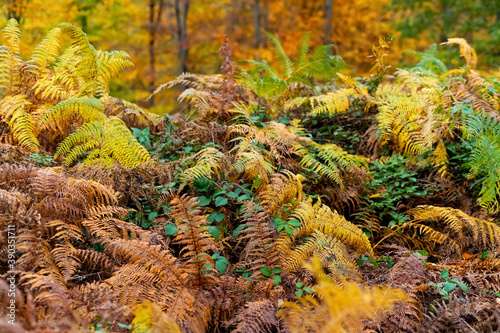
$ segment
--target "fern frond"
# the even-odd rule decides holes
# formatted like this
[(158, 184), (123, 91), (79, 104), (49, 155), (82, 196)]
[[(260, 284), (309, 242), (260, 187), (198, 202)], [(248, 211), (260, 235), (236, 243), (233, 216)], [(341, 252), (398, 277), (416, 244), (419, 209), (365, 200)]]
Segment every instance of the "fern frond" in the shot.
[(271, 224), (271, 220), (269, 214), (260, 206), (251, 201), (247, 201), (244, 206), (243, 211), (244, 224), (245, 228), (238, 235), (239, 239), (248, 241), (243, 252), (244, 264), (257, 275), (261, 274), (260, 269), (266, 267), (272, 269), (279, 266), (279, 253), (274, 243), (276, 232)]
[(78, 116), (86, 122), (97, 121), (104, 122), (105, 117), (104, 114), (104, 107), (98, 99), (92, 98), (81, 98), (71, 97), (59, 103), (42, 114), (39, 119), (40, 128), (51, 128), (56, 131), (66, 131), (74, 116)]
[(230, 332), (234, 333), (252, 333), (271, 332), (275, 331), (278, 327), (277, 311), (275, 306), (268, 298), (261, 301), (247, 302), (239, 311), (235, 319), (234, 320), (237, 324), (236, 328)]
[(297, 204), (301, 201), (302, 195), (302, 183), (296, 175), (287, 170), (284, 170), (280, 173), (276, 173), (272, 175), (269, 184), (261, 189), (258, 194), (262, 201), (262, 205), (269, 215), (272, 216), (280, 211), (284, 205), (289, 203), (295, 199)]
[(122, 51), (113, 51), (109, 52), (105, 51), (97, 51), (95, 55), (98, 69), (97, 76), (97, 80), (99, 84), (98, 92), (105, 95), (109, 95), (109, 86), (111, 78), (118, 75), (122, 70), (128, 67), (133, 66), (133, 64), (130, 60), (130, 56), (126, 52)]
[(215, 250), (216, 246), (213, 238), (208, 232), (208, 228), (206, 218), (201, 215), (201, 211), (197, 208), (197, 198), (185, 196), (180, 197), (175, 197), (171, 202), (172, 208), (172, 216), (175, 220), (179, 231), (174, 241), (182, 246), (181, 253), (181, 257), (187, 259), (186, 265), (186, 269), (196, 277), (195, 284), (202, 285), (206, 283), (214, 283), (218, 279), (213, 275), (213, 268), (208, 267), (207, 263), (214, 267), (214, 262), (211, 256), (206, 252)]
[(205, 177), (209, 178), (213, 175), (220, 177), (225, 173), (231, 173), (233, 167), (226, 155), (217, 149), (212, 147), (208, 147), (201, 150), (192, 157), (195, 162), (195, 165), (184, 172), (181, 178), (183, 184), (190, 183), (196, 179), (201, 177)]
[(311, 265), (307, 268), (314, 274), (318, 283), (313, 288), (317, 298), (309, 295), (300, 297), (297, 303), (285, 302), (284, 307), (279, 313), (280, 318), (284, 321), (284, 325), (291, 333), (300, 332), (331, 332), (360, 331), (364, 328), (363, 320), (376, 318), (384, 313), (381, 309), (389, 310), (398, 301), (408, 299), (402, 291), (396, 289), (376, 287), (372, 288), (362, 287), (355, 283), (347, 283), (341, 286), (324, 274), (320, 260), (316, 257)]
[(23, 147), (37, 154), (39, 148), (39, 144), (36, 133), (35, 122), (30, 112), (30, 106), (33, 104), (28, 100), (26, 95), (17, 94), (19, 95), (11, 95), (4, 97), (0, 104), (0, 113), (5, 122), (7, 121), (15, 140)]
[(290, 59), (285, 53), (278, 39), (273, 35), (267, 32), (266, 31), (266, 36), (270, 39), (275, 49), (276, 55), (278, 59), (280, 64), (283, 68), (283, 72), (282, 72), (285, 77), (290, 77), (294, 71), (294, 65), (292, 61)]
[(159, 333), (163, 332), (174, 333), (181, 333), (182, 331), (173, 319), (162, 311), (158, 305), (149, 301), (145, 301), (136, 308), (133, 314), (135, 316), (132, 322), (132, 333)]
[(0, 47), (0, 88), (4, 88), (8, 91), (15, 92), (19, 90), (21, 82), (20, 71), (22, 63), (20, 56), (20, 31), (18, 22), (14, 19), (10, 19), (7, 23), (6, 27), (2, 30), (4, 38), (7, 42), (7, 47)]
[(79, 28), (69, 23), (65, 22), (58, 25), (64, 32), (68, 33), (72, 41), (72, 46), (71, 44), (72, 51), (79, 59), (74, 63), (73, 72), (83, 79), (83, 83), (80, 87), (79, 92), (80, 96), (84, 96), (88, 94), (92, 96), (96, 93), (97, 89), (98, 68), (95, 49), (89, 42), (84, 32)]
[(58, 55), (61, 41), (62, 30), (58, 27), (56, 27), (48, 32), (46, 36), (38, 46), (33, 50), (31, 58), (27, 63), (27, 70), (37, 75), (41, 75), (46, 74), (50, 71), (49, 67), (56, 59)]
[[(315, 254), (321, 261), (322, 267), (326, 268), (330, 277), (334, 280), (340, 282), (345, 282), (346, 278), (359, 279), (360, 275), (358, 271), (357, 266), (354, 261), (350, 258), (345, 245), (333, 235), (326, 235), (317, 230), (312, 230), (309, 238), (301, 245), (296, 246), (290, 251), (284, 251), (280, 253), (282, 257), (284, 271), (288, 273), (295, 272), (302, 268), (306, 262), (310, 261)], [(284, 233), (282, 237), (288, 237)], [(277, 243), (283, 245), (283, 241)]]
[(310, 198), (300, 202), (290, 217), (301, 221), (301, 226), (294, 229), (292, 238), (292, 242), (308, 235), (314, 231), (312, 230), (317, 230), (327, 236), (331, 236), (348, 246), (357, 253), (362, 254), (367, 253), (372, 254), (373, 252), (371, 245), (367, 237), (360, 228), (348, 221), (342, 216), (335, 211), (333, 213), (330, 208), (319, 201), (313, 205)]
[(456, 44), (459, 45), (460, 49), (460, 56), (464, 57), (468, 66), (472, 69), (476, 68), (477, 62), (477, 55), (474, 49), (469, 45), (465, 39), (461, 38), (449, 38), (447, 42), (442, 43), (441, 45), (445, 44), (446, 45)]

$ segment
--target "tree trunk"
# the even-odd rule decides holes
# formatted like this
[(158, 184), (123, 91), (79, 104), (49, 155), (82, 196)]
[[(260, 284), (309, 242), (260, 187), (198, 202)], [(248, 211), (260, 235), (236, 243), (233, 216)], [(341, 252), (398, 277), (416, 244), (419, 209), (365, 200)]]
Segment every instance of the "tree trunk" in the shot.
[[(262, 15), (263, 19), (263, 25), (264, 31), (269, 32), (269, 0), (265, 0), (264, 3), (264, 7)], [(268, 40), (265, 36), (265, 38), (263, 38), (263, 47), (266, 48), (268, 47)]]
[(255, 41), (255, 48), (259, 47), (261, 42), (260, 15), (260, 7), (259, 0), (254, 0), (254, 21)]
[(22, 17), (24, 6), (24, 1), (22, 0), (7, 0), (7, 9), (6, 16), (8, 20), (14, 18), (19, 24), (23, 16)]
[(177, 26), (178, 42), (179, 50), (178, 54), (179, 60), (179, 69), (181, 74), (188, 71), (187, 66), (187, 58), (189, 50), (187, 40), (187, 17), (190, 5), (190, 0), (175, 0), (175, 10)]
[(323, 41), (325, 45), (330, 44), (332, 44), (330, 35), (331, 33), (332, 24), (333, 12), (333, 0), (326, 0), (325, 7), (325, 19), (324, 34)]

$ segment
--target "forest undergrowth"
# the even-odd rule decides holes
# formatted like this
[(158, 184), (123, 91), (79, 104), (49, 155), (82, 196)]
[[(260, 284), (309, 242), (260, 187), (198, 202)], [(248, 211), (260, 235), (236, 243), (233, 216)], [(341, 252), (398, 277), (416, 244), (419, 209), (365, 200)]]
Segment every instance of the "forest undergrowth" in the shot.
[(179, 110), (157, 117), (136, 105), (109, 95), (109, 81), (132, 63), (124, 51), (96, 51), (80, 28), (64, 22), (53, 29), (26, 60), (19, 54), (20, 32), (16, 20), (10, 20), (4, 29), (0, 57), (0, 275), (0, 332), (492, 332), (500, 330), (500, 203), (500, 84), (497, 77), (476, 71), (477, 55), (464, 39), (453, 38), (439, 48), (459, 47), (464, 66), (448, 70), (433, 49), (415, 54), (416, 64), (411, 68), (390, 68), (390, 42), (383, 39), (373, 47), (373, 75), (359, 79), (342, 74), (346, 64), (325, 45), (309, 51), (307, 35), (294, 58), (285, 54), (277, 38), (270, 35), (277, 63), (249, 61), (236, 66), (227, 39), (219, 51), (222, 60), (221, 75), (184, 74), (158, 87), (155, 93), (180, 85)]

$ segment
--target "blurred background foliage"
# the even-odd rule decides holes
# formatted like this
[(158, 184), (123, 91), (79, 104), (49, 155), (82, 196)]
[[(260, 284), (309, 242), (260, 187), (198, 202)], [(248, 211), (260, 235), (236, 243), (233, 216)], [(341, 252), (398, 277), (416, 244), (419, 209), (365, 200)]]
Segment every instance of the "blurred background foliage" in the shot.
[[(160, 114), (172, 112), (178, 91), (170, 90), (146, 102), (145, 100), (157, 86), (171, 80), (183, 72), (211, 74), (219, 72), (222, 59), (216, 54), (224, 35), (228, 35), (235, 58), (273, 61), (273, 46), (265, 32), (269, 32), (278, 38), (286, 54), (293, 56), (297, 53), (303, 36), (310, 31), (310, 48), (325, 44), (332, 44), (331, 52), (342, 57), (349, 67), (344, 70), (346, 74), (364, 75), (370, 72), (373, 60), (369, 55), (380, 37), (393, 38), (389, 65), (399, 68), (414, 62), (418, 53), (404, 51), (410, 49), (422, 53), (434, 44), (441, 43), (452, 37), (464, 37), (477, 51), (481, 60), (478, 68), (486, 72), (498, 68), (500, 60), (500, 1), (496, 0), (250, 0), (61, 0), (54, 1), (38, 0), (2, 0), (0, 4), (0, 26), (4, 27), (8, 19), (15, 18), (20, 22), (23, 44), (20, 52), (26, 57), (48, 31), (59, 23), (66, 21), (80, 26), (96, 49), (123, 50), (129, 53), (135, 66), (113, 81), (110, 91), (113, 95), (136, 103)], [(458, 67), (457, 49), (441, 46), (434, 50), (449, 68)]]

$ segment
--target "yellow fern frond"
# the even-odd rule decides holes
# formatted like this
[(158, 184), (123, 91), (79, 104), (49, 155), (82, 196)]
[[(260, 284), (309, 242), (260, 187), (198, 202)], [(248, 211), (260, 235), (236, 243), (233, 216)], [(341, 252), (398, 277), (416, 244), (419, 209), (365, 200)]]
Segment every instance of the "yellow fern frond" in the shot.
[(29, 110), (32, 103), (28, 101), (27, 96), (19, 94), (20, 95), (10, 95), (5, 97), (0, 103), (0, 114), (6, 123), (7, 121), (14, 138), (21, 146), (26, 148), (35, 153), (37, 153), (39, 149), (39, 144), (37, 136), (36, 124)]
[(49, 31), (49, 32), (39, 45), (33, 50), (31, 58), (27, 63), (27, 70), (37, 75), (47, 74), (50, 70), (49, 71), (49, 66), (55, 61), (58, 55), (61, 41), (62, 30), (57, 27)]
[(313, 206), (310, 197), (308, 199), (299, 203), (291, 216), (301, 222), (301, 226), (294, 229), (292, 238), (292, 242), (313, 232), (313, 230), (317, 230), (327, 236), (331, 236), (348, 246), (357, 253), (362, 254), (366, 253), (373, 254), (373, 251), (370, 242), (367, 237), (360, 228), (348, 221), (342, 216), (335, 211), (333, 213), (330, 208), (324, 205), (319, 201)]
[(449, 45), (454, 44), (458, 44), (460, 47), (460, 55), (465, 58), (466, 61), (468, 66), (472, 69), (476, 68), (477, 62), (477, 55), (474, 49), (469, 45), (465, 39), (461, 38), (449, 38), (447, 42), (442, 43), (441, 45), (445, 44)]
[(291, 333), (308, 332), (327, 332), (338, 333), (362, 331), (364, 327), (363, 321), (367, 319), (374, 319), (383, 314), (384, 310), (389, 310), (396, 302), (409, 298), (401, 291), (396, 289), (375, 287), (371, 288), (361, 287), (356, 283), (346, 283), (342, 286), (327, 276), (324, 272), (319, 258), (314, 258), (312, 264), (307, 266), (318, 282), (313, 288), (315, 296), (308, 295), (300, 297), (297, 303), (285, 302), (283, 309), (279, 313), (284, 325)]
[(195, 162), (194, 166), (186, 170), (181, 177), (183, 186), (188, 183), (190, 183), (196, 179), (202, 177), (210, 178), (213, 174), (219, 177), (224, 173), (229, 173), (232, 171), (233, 167), (227, 156), (214, 147), (208, 147), (201, 150), (192, 157)]
[(130, 60), (130, 56), (126, 52), (122, 51), (114, 51), (110, 52), (104, 51), (97, 51), (96, 54), (97, 67), (98, 67), (97, 79), (99, 83), (99, 87), (98, 89), (101, 94), (109, 95), (109, 86), (111, 78), (118, 75), (122, 70), (128, 67), (133, 66), (133, 64)]
[(182, 331), (173, 319), (162, 311), (158, 305), (149, 301), (145, 301), (136, 308), (133, 314), (135, 316), (132, 322), (132, 333), (181, 333)]
[(20, 31), (18, 22), (14, 19), (10, 19), (7, 23), (6, 27), (2, 30), (4, 38), (7, 42), (7, 47), (0, 47), (0, 88), (4, 88), (8, 91), (12, 91), (14, 92), (18, 90), (20, 86), (20, 70), (22, 63), (20, 56)]

